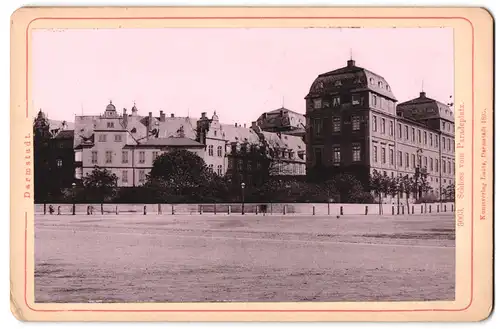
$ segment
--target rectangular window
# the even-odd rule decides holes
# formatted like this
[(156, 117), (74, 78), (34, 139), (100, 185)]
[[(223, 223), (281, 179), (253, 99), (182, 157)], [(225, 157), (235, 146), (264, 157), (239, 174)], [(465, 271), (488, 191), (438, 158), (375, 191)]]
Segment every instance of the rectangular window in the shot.
[(422, 139), (421, 136), (422, 138), (421, 134), (421, 130), (418, 130), (417, 137), (418, 135), (418, 143), (422, 143)]
[(382, 118), (381, 121), (381, 133), (384, 134), (385, 134), (386, 131), (385, 118)]
[(405, 167), (408, 168), (409, 168), (409, 153), (405, 153)]
[(446, 161), (444, 160), (442, 160), (442, 169), (443, 173), (446, 173)]
[(115, 142), (121, 142), (122, 140), (122, 136), (120, 135), (115, 135), (114, 138)]
[(334, 96), (332, 99), (332, 107), (336, 107), (340, 106), (340, 96)]
[(402, 137), (402, 126), (399, 122), (398, 124), (398, 138), (401, 139)]
[(96, 164), (98, 161), (98, 155), (97, 151), (92, 151), (91, 158), (91, 163)]
[(433, 146), (433, 137), (432, 133), (429, 133), (430, 145), (431, 146)]
[(373, 131), (376, 132), (377, 130), (377, 118), (374, 114), (372, 120)]
[(314, 108), (317, 109), (321, 108), (322, 103), (321, 100), (322, 99), (315, 99), (314, 102)]
[(423, 135), (424, 137), (423, 141), (424, 145), (427, 145), (427, 132), (424, 131)]
[(340, 132), (341, 130), (341, 121), (340, 117), (333, 117), (333, 132)]
[(340, 146), (334, 146), (333, 149), (333, 160), (334, 164), (338, 164), (342, 161), (341, 160)]
[(375, 107), (377, 106), (377, 97), (376, 95), (372, 95), (372, 106)]
[(152, 154), (152, 162), (154, 162), (158, 156), (158, 151), (153, 151)]
[(451, 173), (452, 171), (452, 166), (451, 161), (448, 161), (448, 173)]
[(439, 170), (438, 159), (435, 159), (435, 171), (438, 172)]
[(406, 124), (405, 126), (405, 139), (408, 140), (409, 140), (409, 128)]
[(106, 151), (105, 155), (106, 159), (106, 163), (112, 163), (112, 151)]
[(451, 139), (448, 139), (448, 151), (451, 151)]
[(427, 157), (424, 157), (424, 168), (427, 168), (428, 164)]
[(220, 176), (222, 176), (222, 165), (218, 165), (217, 168), (217, 174)]
[(412, 168), (415, 168), (416, 166), (416, 159), (415, 154), (412, 154)]
[(361, 96), (358, 94), (353, 94), (352, 97), (352, 105), (361, 105)]
[(356, 131), (360, 130), (360, 117), (356, 115), (357, 116), (352, 116), (352, 130)]
[(422, 158), (419, 154), (418, 159), (418, 166), (421, 167), (422, 167)]
[(360, 144), (356, 143), (352, 145), (353, 158), (353, 162), (357, 162), (361, 161), (361, 148)]
[(322, 120), (318, 118), (314, 119), (314, 134), (317, 135), (321, 135), (322, 131)]
[(445, 150), (446, 146), (446, 142), (445, 137), (442, 137), (442, 142), (441, 149), (444, 150)]
[(411, 138), (412, 142), (415, 142), (415, 128), (412, 127), (412, 140)]
[(437, 133), (435, 136), (435, 147), (438, 148), (439, 146), (439, 141)]
[(381, 160), (384, 165), (386, 162), (386, 149), (383, 147), (381, 147)]
[(431, 173), (434, 169), (433, 166), (433, 160), (431, 157), (429, 159), (430, 169)]
[(127, 183), (128, 181), (128, 172), (129, 171), (126, 170), (122, 171), (122, 181), (123, 183)]
[(139, 154), (139, 163), (145, 163), (145, 151), (140, 151)]
[(390, 136), (394, 136), (394, 123), (395, 122), (391, 121), (389, 123), (389, 132)]
[(320, 148), (315, 148), (315, 164), (318, 166), (322, 165), (322, 149)]
[(394, 152), (391, 148), (389, 151), (390, 165), (394, 165)]
[(145, 181), (145, 171), (143, 170), (139, 170), (139, 183), (144, 183)]
[(106, 134), (99, 134), (98, 141), (101, 142), (106, 142)]
[(122, 151), (122, 163), (128, 163), (128, 151)]
[(403, 164), (402, 159), (402, 151), (398, 151), (398, 166), (401, 167), (402, 167)]
[(378, 161), (377, 147), (375, 144), (373, 147), (373, 161), (376, 162)]

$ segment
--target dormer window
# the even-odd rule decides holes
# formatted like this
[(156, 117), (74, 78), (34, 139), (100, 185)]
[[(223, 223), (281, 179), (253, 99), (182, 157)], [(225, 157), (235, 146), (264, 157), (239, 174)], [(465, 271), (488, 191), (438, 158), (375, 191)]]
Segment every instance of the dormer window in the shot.
[(317, 109), (321, 108), (321, 103), (322, 105), (321, 99), (315, 99), (314, 102), (314, 108)]
[(372, 78), (369, 79), (370, 84), (374, 84), (374, 79)]
[(382, 84), (383, 86), (382, 82), (379, 81), (378, 83), (378, 87), (381, 88), (382, 88)]
[(136, 131), (136, 128), (132, 128), (131, 133), (136, 133), (137, 129)]
[(107, 128), (114, 128), (114, 122), (107, 122)]
[(341, 80), (337, 80), (334, 82), (334, 86), (336, 87), (340, 87), (342, 84)]
[(334, 107), (340, 106), (340, 96), (334, 96), (332, 99), (333, 108)]
[(358, 94), (353, 94), (352, 97), (352, 105), (360, 105), (361, 103), (361, 96)]
[(390, 91), (390, 87), (391, 86), (387, 85), (386, 86), (387, 91)]

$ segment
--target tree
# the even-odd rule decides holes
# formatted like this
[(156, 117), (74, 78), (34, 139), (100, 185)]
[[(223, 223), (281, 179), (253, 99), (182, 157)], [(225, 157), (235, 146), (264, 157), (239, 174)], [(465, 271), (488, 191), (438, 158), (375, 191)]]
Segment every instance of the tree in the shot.
[(331, 180), (333, 186), (335, 186), (340, 198), (340, 202), (346, 203), (357, 202), (365, 202), (369, 201), (366, 194), (367, 193), (364, 189), (362, 185), (357, 178), (353, 175), (345, 173), (341, 173), (334, 176)]
[(411, 193), (414, 189), (414, 183), (412, 179), (407, 175), (400, 177), (400, 183), (399, 190), (400, 192), (405, 194), (406, 198), (406, 202), (408, 211), (409, 211), (409, 197)]
[(444, 189), (444, 194), (443, 192), (446, 201), (450, 201), (454, 202), (455, 200), (455, 184), (451, 183), (445, 188)]
[(378, 171), (376, 169), (370, 177), (370, 189), (374, 192), (378, 199), (379, 209), (379, 214), (383, 214), (382, 199), (382, 194), (387, 194), (389, 190), (390, 179), (389, 178), (386, 174), (383, 175)]
[(103, 211), (103, 203), (113, 197), (116, 191), (118, 177), (116, 175), (108, 170), (103, 168), (99, 168), (96, 166), (92, 172), (83, 177), (83, 185), (87, 196), (91, 196), (92, 199), (98, 200), (101, 204), (101, 214)]
[(428, 181), (428, 174), (426, 169), (424, 168), (417, 168), (417, 169), (414, 174), (412, 179), (414, 182), (414, 190), (415, 200), (419, 199), (429, 191), (431, 190), (431, 187)]
[(194, 153), (187, 150), (180, 149), (165, 153), (155, 159), (153, 167), (148, 176), (145, 186), (151, 190), (158, 200), (168, 200), (173, 201), (178, 200), (197, 201), (201, 201), (209, 189), (208, 187), (213, 184), (216, 175), (208, 169), (203, 159)]
[(44, 113), (40, 110), (33, 123), (33, 137), (34, 159), (33, 163), (34, 167), (34, 198), (36, 202), (45, 202), (49, 197), (51, 184), (50, 179), (50, 147), (49, 145), (51, 137), (49, 122)]

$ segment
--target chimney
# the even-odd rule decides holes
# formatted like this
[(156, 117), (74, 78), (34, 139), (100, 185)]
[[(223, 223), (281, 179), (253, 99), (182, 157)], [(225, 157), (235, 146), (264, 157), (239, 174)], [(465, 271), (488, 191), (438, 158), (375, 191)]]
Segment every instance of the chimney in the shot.
[(174, 113), (171, 113), (171, 118), (174, 118), (175, 117)]
[(60, 130), (67, 130), (68, 126), (66, 121), (63, 121), (62, 124), (62, 129)]
[(206, 119), (207, 118), (206, 114), (208, 114), (206, 112), (202, 112), (201, 115), (201, 119)]
[(125, 127), (127, 127), (128, 121), (127, 109), (125, 108), (123, 108), (123, 122)]
[(354, 67), (355, 65), (355, 61), (351, 59), (352, 60), (348, 60), (347, 63), (347, 67)]
[(261, 132), (261, 130), (260, 126), (258, 126), (256, 121), (253, 121), (251, 125), (251, 129), (253, 130), (257, 133)]
[(424, 92), (420, 92), (420, 98), (425, 98), (426, 97), (426, 93)]
[(239, 124), (235, 123), (235, 127), (238, 127), (238, 125)]
[(149, 139), (150, 132), (152, 128), (152, 120), (153, 120), (152, 116), (152, 112), (149, 112), (148, 120), (147, 125), (147, 139)]
[(160, 122), (165, 122), (165, 114), (161, 109), (160, 112)]

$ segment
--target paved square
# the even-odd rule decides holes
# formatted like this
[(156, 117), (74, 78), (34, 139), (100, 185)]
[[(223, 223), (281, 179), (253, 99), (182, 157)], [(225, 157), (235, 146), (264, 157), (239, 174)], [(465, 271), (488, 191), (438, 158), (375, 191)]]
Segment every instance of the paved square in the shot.
[(337, 217), (291, 215), (287, 216), (237, 215), (123, 215), (59, 215), (35, 215), (35, 302), (182, 302), (235, 301), (268, 302), (327, 301), (406, 301), (455, 300), (455, 234), (453, 214), (432, 214), (408, 216), (349, 216)]

